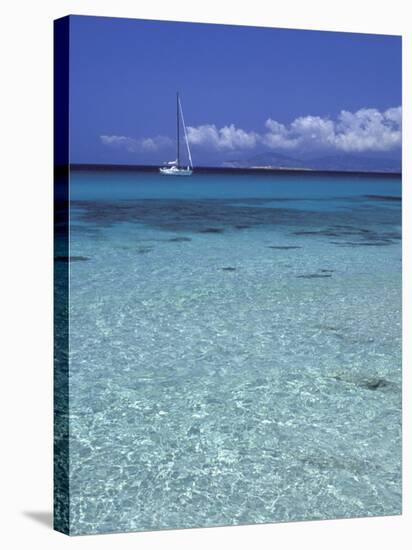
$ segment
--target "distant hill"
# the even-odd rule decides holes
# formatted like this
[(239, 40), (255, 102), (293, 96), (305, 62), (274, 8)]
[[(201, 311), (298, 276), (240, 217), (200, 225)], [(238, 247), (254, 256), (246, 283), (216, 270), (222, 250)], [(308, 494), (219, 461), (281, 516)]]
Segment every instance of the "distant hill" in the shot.
[(309, 160), (310, 168), (325, 170), (342, 170), (365, 171), (401, 172), (401, 160), (384, 156), (385, 155), (379, 156), (367, 157), (357, 154), (343, 154), (339, 155), (318, 158)]
[(384, 153), (380, 154), (378, 153), (367, 156), (359, 153), (343, 153), (336, 155), (317, 157), (298, 158), (276, 152), (268, 151), (253, 156), (245, 159), (239, 159), (227, 160), (222, 163), (223, 166), (236, 168), (257, 167), (290, 168), (294, 169), (303, 168), (318, 170), (360, 171), (401, 172), (401, 160), (398, 158), (391, 157)]
[(226, 166), (239, 167), (265, 166), (281, 167), (302, 168), (306, 167), (304, 161), (276, 152), (264, 152), (243, 160), (228, 160), (223, 164)]

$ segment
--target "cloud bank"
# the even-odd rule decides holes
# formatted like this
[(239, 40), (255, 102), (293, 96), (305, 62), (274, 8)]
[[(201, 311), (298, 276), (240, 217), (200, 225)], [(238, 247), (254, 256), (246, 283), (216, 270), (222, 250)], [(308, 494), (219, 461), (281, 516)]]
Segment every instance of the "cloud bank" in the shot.
[[(283, 124), (271, 118), (266, 119), (263, 132), (247, 131), (232, 124), (219, 128), (214, 124), (205, 124), (195, 127), (187, 126), (188, 138), (191, 145), (217, 151), (252, 150), (258, 147), (273, 150), (299, 150), (303, 151), (324, 150), (347, 152), (389, 151), (401, 146), (402, 134), (402, 114), (401, 107), (394, 107), (383, 111), (373, 108), (364, 108), (354, 112), (342, 110), (336, 119), (310, 115), (298, 117), (289, 124)], [(131, 153), (154, 152), (172, 145), (173, 141), (165, 136), (160, 136), (137, 139), (124, 136), (103, 135), (99, 137), (104, 145), (125, 149)]]
[(260, 144), (272, 150), (282, 149), (286, 150), (301, 149), (307, 150), (316, 149), (329, 149), (346, 152), (387, 151), (401, 146), (401, 107), (395, 107), (382, 112), (376, 109), (361, 109), (353, 113), (348, 111), (341, 111), (336, 121), (329, 118), (309, 115), (296, 118), (288, 126), (270, 118), (265, 121), (265, 132), (259, 133), (253, 131), (249, 132), (237, 127), (233, 124), (219, 128), (212, 124), (207, 124), (196, 127), (188, 127), (188, 134), (189, 140), (192, 145), (211, 147), (217, 150), (253, 149)]
[(124, 136), (110, 135), (101, 135), (100, 138), (102, 144), (116, 148), (125, 150), (132, 153), (149, 152), (154, 152), (172, 145), (173, 141), (169, 138), (165, 136), (157, 136), (153, 138), (145, 138), (137, 139)]

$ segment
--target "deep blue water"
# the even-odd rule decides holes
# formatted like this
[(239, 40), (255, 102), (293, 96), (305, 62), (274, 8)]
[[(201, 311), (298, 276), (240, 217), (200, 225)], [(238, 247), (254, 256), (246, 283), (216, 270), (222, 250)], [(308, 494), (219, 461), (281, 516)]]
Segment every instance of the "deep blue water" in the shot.
[(358, 197), (369, 193), (380, 195), (400, 195), (401, 181), (397, 176), (378, 177), (361, 175), (337, 176), (304, 174), (270, 175), (196, 174), (190, 178), (178, 178), (178, 184), (174, 178), (161, 176), (157, 173), (77, 171), (71, 174), (71, 200), (111, 200), (156, 198), (187, 199), (262, 198), (285, 199), (289, 198), (310, 199), (332, 199), (338, 197)]
[(70, 180), (71, 208), (70, 245), (70, 468), (71, 530), (73, 534), (398, 514), (401, 509), (400, 437), (401, 403), (401, 183), (399, 178), (298, 175), (195, 175), (190, 178), (168, 178), (149, 173), (73, 172)]

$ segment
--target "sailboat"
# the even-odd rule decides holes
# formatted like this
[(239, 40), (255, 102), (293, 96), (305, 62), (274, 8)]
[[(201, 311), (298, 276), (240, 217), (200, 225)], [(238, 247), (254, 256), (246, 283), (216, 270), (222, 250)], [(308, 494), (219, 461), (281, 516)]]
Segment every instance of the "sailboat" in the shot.
[[(178, 92), (176, 98), (177, 120), (177, 156), (176, 160), (167, 162), (167, 166), (158, 168), (162, 175), (175, 176), (190, 176), (193, 172), (193, 165), (192, 160), (184, 118), (179, 94)], [(189, 165), (185, 167), (181, 166), (180, 147), (180, 119), (181, 119), (188, 156), (189, 161)]]

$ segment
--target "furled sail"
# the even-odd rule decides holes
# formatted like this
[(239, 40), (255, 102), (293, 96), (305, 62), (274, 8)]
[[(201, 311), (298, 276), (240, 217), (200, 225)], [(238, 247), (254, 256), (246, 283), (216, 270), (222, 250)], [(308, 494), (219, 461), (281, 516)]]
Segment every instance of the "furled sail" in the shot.
[(180, 97), (179, 98), (179, 104), (182, 121), (182, 125), (183, 125), (185, 139), (188, 155), (189, 159), (190, 167), (193, 168), (193, 166), (191, 154), (187, 133), (183, 112), (181, 104)]

